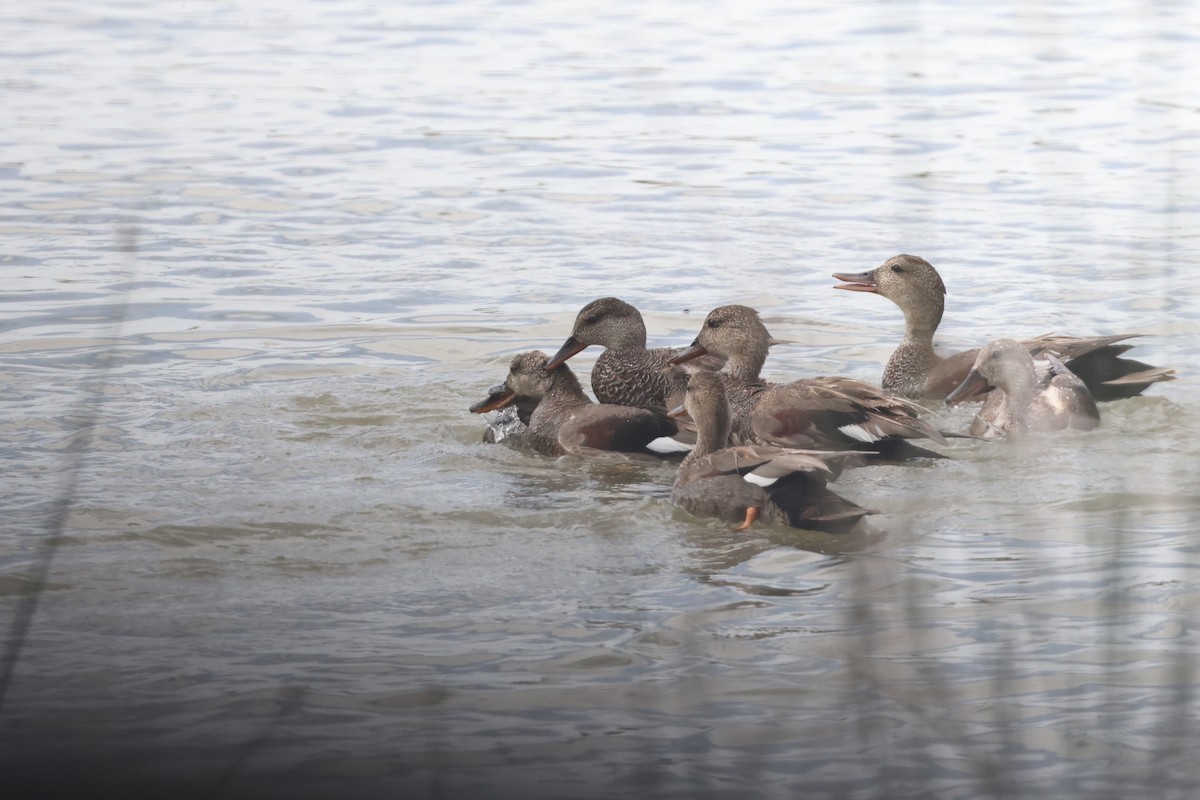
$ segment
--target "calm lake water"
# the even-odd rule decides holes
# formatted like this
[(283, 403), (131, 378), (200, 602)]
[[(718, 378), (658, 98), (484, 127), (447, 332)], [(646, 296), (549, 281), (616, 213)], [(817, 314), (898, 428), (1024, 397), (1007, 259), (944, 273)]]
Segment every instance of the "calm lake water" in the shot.
[[(1200, 637), (1200, 6), (1187, 2), (1091, 3), (423, 2), (86, 3), (64, 0), (2, 10), (4, 129), (0, 136), (0, 486), (0, 618), (4, 622), (0, 766), (33, 797), (62, 788), (211, 797), (596, 798), (1192, 798), (1199, 782), (1197, 677)], [(902, 251), (929, 258), (950, 286), (942, 345), (969, 347), (1003, 334), (1143, 332), (1134, 355), (1181, 372), (1143, 397), (1103, 406), (1101, 429), (1019, 443), (953, 442), (950, 462), (849, 471), (837, 491), (881, 512), (843, 538), (759, 527), (741, 535), (670, 507), (671, 465), (552, 460), (480, 442), (487, 420), (467, 412), (521, 350), (558, 348), (584, 302), (611, 293), (642, 309), (654, 345), (686, 345), (710, 308), (735, 301), (759, 308), (775, 337), (768, 378), (840, 373), (877, 382), (903, 322), (882, 298), (832, 291), (832, 271), (863, 271)], [(936, 410), (944, 427), (966, 429), (971, 409)], [(570, 362), (585, 377), (597, 354), (589, 349)]]

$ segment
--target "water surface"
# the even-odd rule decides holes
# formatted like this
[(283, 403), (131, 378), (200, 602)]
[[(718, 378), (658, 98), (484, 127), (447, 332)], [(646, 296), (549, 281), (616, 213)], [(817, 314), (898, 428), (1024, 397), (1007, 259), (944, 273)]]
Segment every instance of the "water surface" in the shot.
[[(0, 742), (6, 764), (45, 792), (58, 783), (220, 796), (629, 797), (1190, 797), (1195, 784), (1198, 549), (1200, 206), (1200, 17), (1190, 4), (898, 4), (646, 3), (627, 7), (585, 2), (87, 4), (67, 1), (4, 11), (6, 127), (0, 138), (0, 371), (2, 375), (0, 612), (8, 625)], [(837, 373), (877, 381), (903, 321), (885, 299), (832, 291), (830, 272), (865, 270), (902, 251), (931, 259), (950, 287), (940, 342), (952, 349), (1007, 334), (1142, 332), (1135, 355), (1180, 370), (1180, 379), (1104, 409), (1100, 430), (1024, 443), (953, 443), (951, 462), (850, 471), (838, 491), (881, 512), (848, 537), (759, 528), (742, 535), (670, 508), (671, 466), (552, 460), (480, 442), (486, 421), (466, 412), (523, 349), (557, 349), (581, 304), (612, 293), (643, 309), (654, 345), (687, 344), (709, 308), (734, 301), (758, 307), (776, 337), (768, 378)], [(938, 411), (945, 426), (965, 428), (970, 410)], [(585, 380), (595, 352), (571, 360)]]

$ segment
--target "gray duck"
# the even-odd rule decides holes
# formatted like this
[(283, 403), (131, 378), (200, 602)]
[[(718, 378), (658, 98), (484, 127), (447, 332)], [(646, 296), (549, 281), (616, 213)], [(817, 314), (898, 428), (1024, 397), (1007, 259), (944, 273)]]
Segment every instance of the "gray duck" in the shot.
[(754, 309), (740, 305), (726, 305), (710, 311), (691, 347), (671, 362), (683, 362), (697, 355), (713, 353), (727, 360), (720, 371), (733, 413), (731, 441), (736, 444), (759, 444), (838, 451), (849, 447), (873, 453), (871, 460), (902, 460), (913, 457), (943, 457), (937, 453), (911, 444), (905, 439), (924, 438), (945, 444), (945, 435), (917, 417), (924, 410), (921, 406), (858, 380), (844, 377), (813, 377), (782, 384), (769, 383), (759, 376), (772, 338)]
[(671, 501), (696, 517), (712, 517), (738, 524), (736, 530), (744, 530), (758, 519), (794, 527), (837, 533), (849, 530), (869, 511), (835, 494), (825, 486), (831, 472), (829, 463), (851, 454), (791, 449), (760, 445), (727, 446), (732, 422), (732, 412), (722, 379), (714, 372), (700, 372), (690, 376), (683, 405), (671, 413), (689, 415), (698, 428), (696, 446), (678, 466)]
[(1009, 339), (1001, 339), (989, 343), (981, 349), (963, 382), (944, 399), (950, 406), (987, 394), (986, 401), (972, 422), (971, 433), (981, 438), (994, 439), (1010, 433), (1069, 429), (1088, 430), (1096, 428), (1100, 422), (1099, 411), (1084, 382), (1054, 355), (1047, 355), (1050, 367), (1040, 377), (1035, 368), (1033, 357), (1025, 344)]
[(522, 420), (528, 427), (527, 433), (520, 442), (543, 455), (585, 454), (589, 451), (609, 451), (662, 454), (650, 446), (655, 440), (675, 436), (679, 426), (664, 414), (639, 408), (594, 403), (585, 393), (577, 378), (566, 364), (549, 371), (544, 368), (548, 357), (542, 351), (530, 351), (513, 357), (505, 383), (491, 389), (487, 398), (472, 405), (470, 412), (483, 413), (515, 405)]
[(591, 384), (593, 392), (600, 403), (647, 408), (664, 412), (680, 398), (686, 387), (688, 373), (700, 369), (719, 369), (723, 362), (711, 356), (692, 368), (671, 367), (670, 359), (682, 352), (683, 348), (661, 348), (647, 349), (647, 333), (642, 315), (634, 306), (614, 297), (603, 297), (587, 304), (578, 312), (571, 334), (546, 365), (546, 370), (553, 370), (590, 345), (606, 348), (595, 363), (591, 373)]
[[(887, 362), (882, 379), (883, 388), (909, 398), (943, 399), (962, 383), (979, 353), (978, 348), (943, 357), (934, 352), (933, 338), (943, 314), (946, 289), (941, 277), (931, 264), (917, 256), (902, 254), (891, 258), (873, 270), (861, 273), (834, 273), (833, 277), (842, 282), (836, 289), (879, 294), (899, 306), (905, 317), (905, 336)], [(1083, 380), (1095, 400), (1111, 400), (1135, 396), (1154, 383), (1173, 379), (1174, 371), (1119, 357), (1134, 345), (1122, 342), (1138, 334), (1123, 334), (1094, 337), (1077, 337), (1048, 334), (1021, 342), (1031, 348), (1039, 348), (1065, 362), (1069, 369)]]

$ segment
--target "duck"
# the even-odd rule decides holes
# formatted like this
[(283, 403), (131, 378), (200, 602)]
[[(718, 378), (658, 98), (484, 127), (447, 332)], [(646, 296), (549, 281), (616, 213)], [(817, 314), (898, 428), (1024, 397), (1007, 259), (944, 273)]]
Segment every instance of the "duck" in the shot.
[(698, 517), (716, 518), (737, 524), (736, 531), (746, 530), (757, 520), (838, 534), (853, 528), (864, 516), (874, 513), (834, 493), (826, 485), (831, 473), (830, 462), (852, 454), (752, 445), (728, 446), (733, 414), (723, 381), (717, 373), (703, 371), (690, 375), (682, 404), (669, 413), (689, 417), (697, 426), (697, 444), (677, 468), (671, 496), (673, 504)]
[(760, 375), (772, 338), (756, 310), (743, 305), (726, 305), (711, 310), (691, 346), (670, 361), (673, 365), (710, 352), (726, 360), (719, 372), (732, 409), (731, 441), (735, 444), (754, 444), (836, 451), (851, 446), (872, 452), (876, 460), (903, 460), (914, 457), (943, 457), (939, 453), (910, 444), (906, 439), (923, 437), (944, 445), (947, 436), (918, 417), (925, 409), (915, 403), (858, 380), (845, 377), (812, 377), (781, 384), (766, 382)]
[(1100, 422), (1099, 411), (1085, 383), (1053, 354), (1045, 354), (1050, 367), (1040, 377), (1036, 371), (1033, 356), (1026, 344), (1010, 339), (1000, 339), (988, 343), (981, 349), (962, 383), (945, 398), (946, 404), (952, 406), (987, 393), (987, 399), (971, 424), (971, 433), (979, 438), (994, 439), (1016, 432), (1071, 429), (1088, 430), (1096, 428)]
[(544, 368), (548, 358), (544, 352), (535, 350), (516, 355), (511, 361), (505, 382), (492, 388), (486, 398), (470, 406), (470, 412), (482, 414), (515, 405), (521, 418), (528, 426), (527, 434), (520, 438), (521, 444), (543, 455), (558, 456), (569, 454), (587, 455), (602, 451), (629, 453), (661, 454), (654, 440), (673, 437), (680, 427), (665, 414), (646, 409), (595, 403), (586, 395), (577, 377), (566, 364), (549, 371)]
[(690, 368), (672, 367), (669, 360), (682, 352), (681, 348), (647, 348), (647, 331), (642, 315), (633, 305), (614, 297), (602, 297), (586, 304), (578, 313), (571, 333), (559, 349), (546, 363), (546, 370), (553, 370), (581, 351), (593, 345), (605, 348), (591, 371), (591, 387), (599, 403), (643, 408), (664, 412), (676, 405), (686, 387), (688, 373), (697, 369), (719, 369), (723, 363), (711, 355)]
[[(935, 352), (933, 338), (943, 315), (946, 286), (936, 269), (926, 260), (915, 255), (901, 254), (888, 259), (875, 269), (861, 273), (834, 273), (833, 277), (842, 283), (833, 287), (842, 290), (880, 294), (899, 306), (905, 317), (905, 336), (887, 362), (881, 383), (885, 390), (913, 399), (943, 399), (962, 383), (980, 353), (977, 348), (942, 357)], [(1135, 360), (1119, 357), (1133, 346), (1125, 341), (1139, 334), (1122, 334), (1091, 337), (1079, 337), (1047, 334), (1021, 342), (1027, 346), (1056, 356), (1086, 384), (1094, 400), (1103, 401), (1136, 396), (1155, 383), (1174, 379), (1174, 370), (1155, 367)]]

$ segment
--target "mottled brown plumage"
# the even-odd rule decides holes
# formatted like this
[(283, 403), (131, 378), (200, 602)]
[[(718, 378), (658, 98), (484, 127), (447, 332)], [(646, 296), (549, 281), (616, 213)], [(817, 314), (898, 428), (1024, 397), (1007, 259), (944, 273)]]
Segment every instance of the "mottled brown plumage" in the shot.
[(647, 445), (653, 440), (674, 435), (678, 427), (663, 414), (644, 409), (593, 403), (584, 392), (577, 378), (565, 364), (547, 372), (545, 352), (531, 351), (513, 357), (505, 384), (491, 390), (487, 399), (471, 406), (472, 413), (483, 413), (519, 403), (528, 408), (531, 401), (534, 405), (528, 415), (528, 435), (521, 440), (536, 452), (553, 456), (599, 450), (647, 454)]
[(696, 516), (717, 518), (746, 527), (757, 518), (794, 527), (837, 533), (851, 529), (863, 516), (873, 513), (835, 494), (825, 486), (830, 474), (829, 463), (855, 454), (789, 449), (760, 445), (727, 446), (732, 414), (723, 381), (716, 373), (702, 372), (691, 375), (685, 396), (685, 409), (698, 427), (696, 448), (679, 464), (672, 492), (672, 502)]
[[(600, 403), (637, 407), (665, 411), (672, 397), (681, 398), (686, 386), (688, 373), (696, 370), (670, 366), (670, 360), (683, 350), (676, 348), (647, 349), (647, 333), (642, 315), (635, 307), (614, 297), (604, 297), (588, 303), (579, 311), (571, 334), (559, 350), (547, 363), (547, 369), (553, 369), (587, 347), (594, 345), (606, 348), (592, 368), (591, 383), (594, 394)], [(696, 369), (719, 369), (722, 362), (712, 357)]]
[(944, 435), (918, 418), (922, 407), (858, 380), (842, 377), (815, 377), (778, 385), (763, 380), (760, 375), (771, 337), (756, 311), (743, 305), (728, 305), (710, 311), (691, 348), (674, 360), (684, 361), (696, 354), (713, 353), (727, 359), (720, 372), (732, 410), (732, 442), (736, 444), (768, 444), (787, 447), (870, 450), (882, 458), (897, 459), (914, 456), (935, 457), (939, 455), (902, 441), (911, 438), (927, 438), (944, 444)]
[[(882, 379), (883, 388), (905, 397), (942, 399), (962, 383), (979, 353), (978, 348), (943, 357), (934, 352), (933, 336), (943, 316), (946, 288), (940, 275), (927, 261), (916, 256), (901, 254), (889, 259), (875, 269), (861, 274), (837, 273), (832, 276), (844, 283), (834, 288), (879, 294), (895, 302), (905, 314), (905, 336), (887, 362)], [(1153, 383), (1174, 379), (1174, 370), (1154, 367), (1131, 359), (1119, 357), (1133, 346), (1123, 342), (1137, 334), (1091, 337), (1075, 337), (1048, 334), (1021, 342), (1027, 347), (1055, 355), (1086, 384), (1094, 400), (1110, 400), (1138, 395)]]

